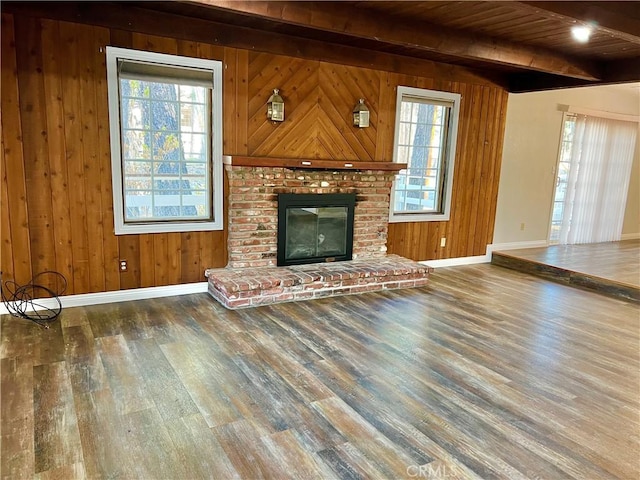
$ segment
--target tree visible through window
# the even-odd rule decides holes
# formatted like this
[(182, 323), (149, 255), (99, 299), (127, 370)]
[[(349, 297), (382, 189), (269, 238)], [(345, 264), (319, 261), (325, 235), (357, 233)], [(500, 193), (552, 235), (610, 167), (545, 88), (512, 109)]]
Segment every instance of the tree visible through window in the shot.
[(125, 221), (136, 221), (142, 219), (212, 218), (207, 195), (209, 150), (207, 146), (209, 106), (208, 93), (205, 88), (173, 84), (125, 79), (120, 79), (122, 135), (125, 193)]
[(401, 106), (400, 135), (398, 147), (398, 162), (408, 163), (408, 169), (398, 176), (396, 187), (395, 206), (395, 211), (416, 211), (437, 212), (440, 207), (443, 176), (440, 159), (441, 152), (444, 148), (444, 134), (448, 111), (444, 107), (419, 102), (403, 101)]
[(114, 202), (116, 222), (116, 233), (131, 233), (217, 229), (222, 228), (221, 137), (221, 104), (220, 79), (216, 84), (214, 77), (221, 77), (221, 66), (219, 62), (119, 49), (108, 47), (109, 92), (112, 145), (112, 163), (114, 174)]
[(398, 103), (396, 124), (395, 161), (408, 164), (407, 168), (399, 172), (394, 183), (392, 209), (390, 221), (408, 221), (447, 220), (449, 215), (450, 200), (460, 95), (405, 87), (398, 87)]

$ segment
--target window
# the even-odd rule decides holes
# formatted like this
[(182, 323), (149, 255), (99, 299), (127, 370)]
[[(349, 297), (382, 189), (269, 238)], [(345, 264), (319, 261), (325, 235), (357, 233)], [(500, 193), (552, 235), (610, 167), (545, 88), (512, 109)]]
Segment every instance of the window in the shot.
[(564, 114), (562, 135), (559, 155), (556, 185), (551, 222), (550, 243), (573, 244), (618, 241), (621, 237), (638, 127), (637, 117), (603, 112), (584, 114), (577, 112)]
[(400, 171), (395, 180), (391, 199), (390, 222), (439, 221), (449, 220), (460, 98), (458, 94), (406, 87), (398, 87), (396, 117), (394, 162), (407, 163), (407, 168)]
[(222, 209), (222, 62), (116, 48), (107, 46), (107, 67), (111, 144), (115, 229), (116, 234), (219, 230), (223, 228)]
[(565, 113), (563, 119), (563, 125), (557, 172), (555, 192), (552, 214), (550, 237), (550, 243), (558, 243), (560, 239), (560, 232), (564, 217), (565, 203), (567, 199), (567, 187), (569, 183), (569, 174), (571, 170), (571, 160), (576, 122), (576, 116)]

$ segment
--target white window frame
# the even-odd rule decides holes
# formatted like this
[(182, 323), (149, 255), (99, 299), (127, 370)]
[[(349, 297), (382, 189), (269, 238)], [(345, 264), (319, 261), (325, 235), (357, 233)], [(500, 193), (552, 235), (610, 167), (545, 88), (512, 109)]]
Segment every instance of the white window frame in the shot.
[[(180, 232), (223, 230), (224, 225), (223, 216), (222, 108), (222, 62), (217, 61), (106, 46), (106, 50), (111, 156), (115, 235), (134, 234)], [(118, 65), (119, 59), (156, 63), (169, 66), (203, 69), (211, 71), (213, 88), (212, 92), (210, 145), (211, 157), (211, 173), (209, 199), (212, 204), (213, 220), (166, 220), (162, 221), (154, 220), (135, 222), (125, 222), (124, 213), (124, 199), (121, 139), (120, 104)]]
[(441, 212), (426, 213), (418, 211), (414, 212), (398, 212), (394, 211), (396, 181), (394, 180), (391, 192), (389, 220), (390, 223), (438, 221), (448, 221), (450, 218), (451, 202), (456, 151), (461, 95), (456, 93), (445, 92), (411, 87), (397, 86), (397, 93), (393, 162), (399, 163), (398, 152), (400, 121), (400, 115), (402, 102), (404, 97), (417, 98), (426, 102), (432, 101), (452, 103), (450, 115), (444, 160), (445, 165), (444, 169), (443, 198)]

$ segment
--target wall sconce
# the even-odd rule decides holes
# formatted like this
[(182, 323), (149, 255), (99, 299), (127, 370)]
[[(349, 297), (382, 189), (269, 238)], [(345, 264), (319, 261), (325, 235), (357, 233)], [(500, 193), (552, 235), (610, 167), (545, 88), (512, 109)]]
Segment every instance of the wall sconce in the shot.
[(364, 103), (365, 99), (360, 98), (358, 103), (355, 107), (353, 111), (353, 125), (357, 127), (362, 128), (369, 127), (369, 123), (370, 113), (368, 109)]
[(274, 89), (272, 94), (269, 99), (267, 105), (267, 117), (273, 122), (280, 122), (284, 121), (284, 102), (283, 98), (279, 94), (279, 89)]

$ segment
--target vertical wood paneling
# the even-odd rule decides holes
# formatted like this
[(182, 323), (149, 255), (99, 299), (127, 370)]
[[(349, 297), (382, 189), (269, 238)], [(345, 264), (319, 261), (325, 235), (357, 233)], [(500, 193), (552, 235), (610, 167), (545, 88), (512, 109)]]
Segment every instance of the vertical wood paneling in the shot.
[(167, 236), (167, 261), (165, 262), (167, 279), (165, 284), (172, 285), (181, 283), (182, 263), (182, 258), (181, 233), (169, 233)]
[(454, 176), (455, 180), (453, 184), (452, 195), (452, 205), (457, 206), (451, 212), (450, 221), (450, 225), (448, 229), (447, 256), (450, 257), (463, 256), (463, 254), (457, 254), (463, 249), (466, 242), (460, 233), (464, 230), (460, 227), (464, 224), (464, 209), (460, 206), (463, 201), (465, 193), (464, 187), (468, 178), (469, 164), (463, 160), (462, 154), (466, 149), (468, 144), (469, 128), (467, 127), (472, 105), (470, 92), (471, 88), (468, 84), (461, 84), (458, 91), (461, 95), (461, 100), (458, 137), (457, 141), (456, 158), (456, 162)]
[(395, 85), (392, 79), (392, 74), (385, 72), (381, 72), (378, 103), (378, 118), (375, 143), (376, 148), (374, 158), (379, 160), (392, 161), (393, 157), (393, 142), (395, 126), (395, 115), (396, 111), (395, 104), (396, 94)]
[(156, 260), (154, 248), (154, 235), (150, 234), (139, 235), (139, 257), (140, 279), (140, 287), (148, 287), (156, 285), (161, 285), (160, 283), (156, 283), (155, 274), (155, 266)]
[(2, 162), (3, 194), (2, 199), (2, 251), (1, 257), (2, 263), (3, 280), (13, 280), (21, 284), (28, 282), (31, 277), (32, 267), (31, 262), (30, 233), (28, 219), (25, 166), (23, 159), (22, 131), (20, 116), (19, 93), (13, 17), (2, 15), (1, 42), (2, 53), (0, 56), (1, 68)]
[(132, 48), (154, 52), (170, 54), (177, 54), (177, 48), (178, 40), (166, 37), (160, 37), (152, 35), (133, 33), (132, 36)]
[[(497, 91), (494, 89), (489, 89), (488, 96), (487, 116), (485, 122), (486, 128), (482, 140), (481, 149), (482, 153), (479, 194), (477, 198), (484, 199), (488, 198), (491, 189), (492, 175), (492, 168), (495, 163), (490, 161), (495, 153), (492, 140), (494, 124), (495, 111), (500, 109), (497, 100)], [(483, 246), (482, 243), (487, 236), (487, 232), (489, 228), (488, 222), (489, 206), (483, 202), (483, 208), (479, 208), (475, 220), (475, 229), (476, 234), (473, 246), (473, 251), (477, 251)]]
[(85, 202), (89, 251), (89, 287), (91, 292), (105, 291), (105, 275), (106, 259), (104, 249), (103, 209), (101, 192), (103, 180), (101, 176), (100, 137), (98, 128), (96, 98), (97, 75), (94, 69), (94, 57), (99, 53), (98, 48), (95, 44), (95, 32), (99, 29), (82, 25), (78, 32), (78, 38), (84, 39), (79, 44), (79, 51), (82, 62), (80, 70), (80, 100), (83, 142), (83, 163), (85, 190)]
[(110, 44), (110, 34), (107, 29), (95, 28), (93, 32), (94, 40), (92, 49), (94, 68), (96, 113), (98, 132), (98, 162), (100, 166), (101, 187), (100, 192), (101, 198), (102, 220), (101, 226), (103, 238), (104, 264), (104, 274), (106, 290), (117, 290), (121, 288), (121, 275), (119, 269), (119, 262), (120, 254), (118, 238), (114, 235), (114, 222), (110, 143), (108, 105), (105, 100), (107, 96), (106, 71), (106, 60), (105, 47)]
[(179, 55), (198, 58), (201, 57), (199, 53), (199, 43), (194, 41), (182, 40), (177, 40), (177, 52)]
[(168, 264), (169, 255), (168, 246), (168, 238), (169, 234), (155, 234), (151, 235), (153, 243), (154, 275), (154, 284), (163, 285), (169, 285), (169, 277), (168, 270), (170, 267)]
[(476, 236), (480, 234), (475, 227), (477, 217), (481, 208), (481, 202), (480, 193), (482, 182), (481, 176), (483, 164), (484, 142), (485, 134), (487, 123), (487, 117), (489, 101), (489, 89), (484, 87), (480, 87), (478, 103), (480, 105), (479, 116), (479, 121), (472, 137), (472, 143), (474, 146), (473, 152), (468, 152), (467, 157), (471, 154), (474, 166), (473, 181), (467, 188), (471, 188), (472, 194), (471, 209), (469, 222), (470, 226), (467, 237), (467, 250), (466, 255), (473, 255), (473, 247)]
[(491, 186), (491, 191), (488, 198), (489, 210), (488, 220), (490, 229), (487, 233), (487, 238), (492, 240), (494, 235), (495, 221), (498, 194), (499, 180), (503, 151), (508, 99), (508, 92), (500, 89), (498, 98), (499, 100), (500, 109), (495, 112), (494, 120), (495, 124), (493, 143), (495, 148)]
[(236, 154), (245, 156), (248, 152), (248, 140), (249, 98), (249, 52), (225, 47), (224, 52), (225, 73), (223, 77), (224, 87), (224, 104), (223, 109), (225, 146), (224, 153), (231, 155)]
[(56, 270), (64, 275), (67, 280), (69, 290), (74, 291), (73, 272), (73, 259), (72, 240), (69, 204), (69, 189), (64, 126), (64, 110), (62, 102), (63, 94), (61, 78), (62, 74), (59, 61), (60, 49), (60, 39), (58, 22), (42, 20), (42, 53), (44, 74), (44, 97), (46, 104), (46, 113), (48, 148), (52, 197), (52, 207), (54, 231), (56, 264)]
[(186, 232), (180, 234), (181, 256), (180, 266), (181, 268), (180, 278), (197, 278), (204, 270), (201, 265), (201, 257), (200, 253), (202, 232)]
[(119, 273), (120, 288), (125, 289), (136, 288), (142, 285), (141, 279), (140, 256), (140, 235), (122, 235), (117, 238), (119, 255), (119, 260), (126, 260), (128, 266), (127, 271)]
[(0, 281), (5, 280), (13, 280), (14, 264), (13, 260), (14, 256), (11, 239), (11, 227), (9, 215), (9, 208), (8, 185), (6, 166), (6, 161), (4, 151), (4, 141), (2, 141), (2, 147), (0, 151), (0, 158), (1, 164), (0, 169), (1, 173), (0, 199), (0, 272), (7, 272), (6, 278), (0, 278)]
[[(418, 260), (485, 254), (486, 245), (492, 241), (507, 93), (497, 87), (458, 82), (456, 78), (418, 77), (188, 41), (63, 22), (3, 15), (2, 32), (2, 266), (6, 279), (15, 277), (21, 284), (44, 269), (55, 269), (69, 278), (69, 294), (203, 281), (203, 269), (227, 265), (226, 231), (114, 236), (105, 58), (99, 47), (110, 45), (221, 60), (223, 64), (223, 154), (249, 155), (391, 161), (395, 121), (396, 86), (403, 85), (462, 93), (462, 103), (450, 221), (390, 224), (387, 251)], [(275, 126), (266, 119), (266, 102), (273, 88), (280, 88), (285, 101), (286, 121)], [(361, 96), (371, 111), (371, 127), (362, 130), (351, 125), (351, 111)], [(120, 273), (117, 260), (128, 260), (128, 270)], [(447, 237), (447, 247), (440, 248), (440, 237)]]
[[(55, 269), (55, 243), (53, 233), (53, 221), (49, 158), (47, 152), (47, 129), (44, 98), (41, 93), (44, 87), (43, 68), (41, 56), (41, 29), (39, 19), (25, 18), (16, 18), (16, 55), (18, 63), (17, 71), (24, 160), (28, 168), (24, 168), (27, 190), (29, 236), (31, 241), (31, 259), (33, 272), (40, 272)], [(53, 289), (55, 285), (45, 285)]]
[(237, 116), (240, 115), (238, 109), (241, 103), (247, 105), (246, 95), (243, 99), (238, 95), (239, 81), (241, 80), (237, 77), (238, 67), (237, 51), (233, 49), (224, 48), (223, 69), (223, 116), (224, 120), (223, 129), (223, 150), (224, 154), (233, 155), (238, 153), (238, 130), (240, 123)]
[(73, 259), (73, 272), (74, 292), (90, 292), (89, 265), (89, 240), (88, 236), (85, 185), (84, 150), (81, 100), (80, 73), (82, 61), (80, 57), (81, 48), (79, 44), (88, 41), (79, 36), (82, 31), (78, 25), (60, 23), (61, 46), (60, 51), (60, 65), (65, 73), (62, 77), (64, 120), (64, 125), (69, 192), (69, 203)]
[[(482, 121), (482, 87), (474, 85), (470, 91), (471, 110), (469, 119), (467, 121), (467, 143), (465, 151), (458, 157), (466, 164), (467, 170), (467, 174), (462, 183), (464, 187), (464, 200), (457, 208), (463, 208), (463, 222), (461, 225), (467, 227), (458, 233), (466, 239), (458, 253), (462, 256), (472, 255), (468, 247), (472, 239), (469, 227), (475, 224), (473, 214), (475, 201), (477, 197), (474, 194), (477, 162), (476, 162), (477, 140)], [(475, 209), (477, 212), (477, 205)]]
[(109, 31), (110, 37), (110, 45), (117, 47), (126, 48), (132, 48), (132, 32), (116, 29), (112, 29)]

